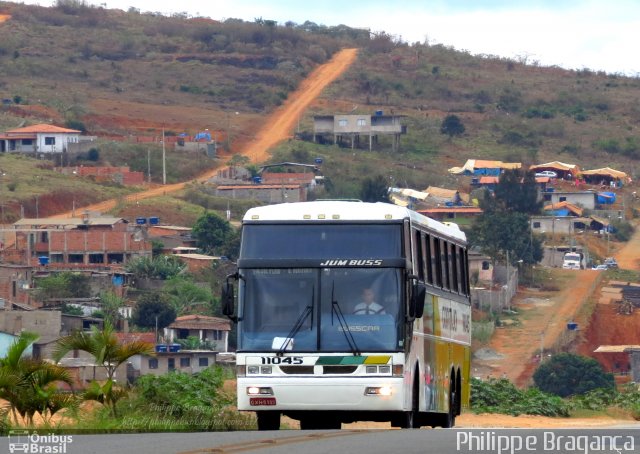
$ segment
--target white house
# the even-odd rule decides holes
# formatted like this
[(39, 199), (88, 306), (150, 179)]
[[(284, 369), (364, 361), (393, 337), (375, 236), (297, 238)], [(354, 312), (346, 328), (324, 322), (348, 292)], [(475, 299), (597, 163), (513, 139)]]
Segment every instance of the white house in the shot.
[(79, 143), (81, 131), (77, 130), (69, 129), (47, 124), (38, 124), (17, 129), (9, 130), (0, 135), (0, 152), (47, 153), (60, 153), (66, 151), (68, 143)]

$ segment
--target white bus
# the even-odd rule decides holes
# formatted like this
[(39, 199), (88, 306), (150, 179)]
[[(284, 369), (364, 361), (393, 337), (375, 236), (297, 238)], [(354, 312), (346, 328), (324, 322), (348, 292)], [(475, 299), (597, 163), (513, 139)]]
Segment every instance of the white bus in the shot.
[[(279, 429), (281, 414), (300, 421), (301, 429), (328, 429), (359, 420), (391, 422), (394, 427), (412, 428), (425, 425), (451, 427), (469, 400), (471, 321), (466, 237), (456, 226), (446, 225), (399, 206), (389, 204), (336, 201), (319, 201), (266, 206), (249, 210), (243, 219), (238, 271), (228, 277), (222, 292), (223, 312), (238, 324), (237, 367), (237, 409), (256, 412), (259, 430)], [(363, 288), (375, 301), (374, 311), (361, 311)], [(233, 282), (239, 287), (236, 308)]]

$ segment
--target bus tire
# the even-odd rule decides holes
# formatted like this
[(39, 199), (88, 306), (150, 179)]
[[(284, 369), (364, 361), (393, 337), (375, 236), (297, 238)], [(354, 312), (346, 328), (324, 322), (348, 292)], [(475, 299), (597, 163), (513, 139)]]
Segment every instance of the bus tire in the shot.
[(441, 427), (446, 428), (453, 428), (455, 425), (456, 414), (457, 404), (457, 400), (456, 392), (452, 389), (450, 389), (449, 396), (449, 407), (448, 412), (442, 415)]
[(276, 430), (280, 430), (280, 419), (281, 417), (280, 412), (276, 411), (256, 411), (258, 431)]
[(401, 428), (406, 429), (420, 428), (418, 411), (419, 411), (418, 403), (419, 397), (419, 392), (417, 374), (416, 370), (416, 377), (413, 389), (412, 396), (412, 411), (403, 412), (402, 419), (400, 426)]

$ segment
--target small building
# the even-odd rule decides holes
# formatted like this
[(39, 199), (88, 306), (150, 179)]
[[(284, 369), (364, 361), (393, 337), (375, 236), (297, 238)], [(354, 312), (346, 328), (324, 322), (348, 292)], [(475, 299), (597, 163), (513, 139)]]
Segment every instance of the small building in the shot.
[[(129, 378), (139, 375), (164, 375), (172, 371), (178, 371), (191, 374), (196, 373), (216, 364), (216, 359), (219, 352), (208, 350), (183, 350), (178, 348), (166, 350), (157, 348), (155, 356), (141, 355), (131, 358), (131, 367), (129, 367), (127, 373)], [(139, 373), (135, 373), (136, 369)]]
[(252, 199), (268, 203), (303, 202), (307, 200), (307, 188), (297, 184), (249, 184), (247, 185), (221, 185), (216, 188), (216, 196), (237, 199)]
[(187, 269), (191, 272), (196, 272), (211, 268), (213, 263), (214, 262), (220, 260), (220, 257), (203, 254), (198, 252), (200, 250), (195, 247), (176, 247), (172, 249), (172, 254), (187, 265)]
[(482, 214), (483, 210), (477, 207), (463, 206), (442, 206), (440, 207), (423, 209), (416, 211), (419, 213), (441, 222), (453, 222), (461, 224), (469, 224), (472, 219)]
[(384, 135), (392, 136), (392, 152), (398, 151), (400, 143), (400, 136), (407, 133), (407, 127), (401, 124), (401, 120), (405, 115), (385, 115), (380, 110), (374, 115), (358, 114), (338, 115), (324, 115), (314, 116), (314, 130), (313, 141), (316, 142), (326, 140), (329, 138), (336, 144), (342, 143), (345, 139), (349, 140), (352, 149), (360, 146), (360, 137), (364, 136), (368, 138), (368, 149), (372, 150), (373, 144), (377, 142), (379, 136)]
[(63, 218), (21, 219), (13, 224), (13, 231), (4, 237), (13, 236), (9, 244), (5, 244), (5, 248), (0, 251), (0, 257), (4, 262), (60, 270), (98, 269), (105, 271), (112, 267), (117, 267), (119, 271), (123, 264), (136, 257), (150, 257), (152, 253), (152, 246), (143, 228), (139, 226), (132, 226), (123, 218), (84, 215), (80, 218)]
[(576, 206), (579, 206), (585, 209), (593, 210), (596, 206), (596, 193), (592, 191), (579, 191), (575, 192), (555, 191), (549, 191), (541, 193), (545, 204), (549, 204), (556, 205), (562, 202), (566, 202)]
[(186, 315), (177, 318), (174, 322), (164, 329), (164, 338), (172, 342), (178, 339), (186, 339), (190, 337), (196, 337), (202, 342), (207, 341), (215, 346), (215, 350), (222, 352), (228, 352), (229, 334), (231, 330), (231, 323), (229, 320), (215, 317), (200, 315)]
[(9, 130), (0, 135), (0, 152), (44, 153), (45, 154), (66, 152), (69, 143), (79, 143), (81, 131), (56, 126), (48, 124), (37, 124), (35, 125)]

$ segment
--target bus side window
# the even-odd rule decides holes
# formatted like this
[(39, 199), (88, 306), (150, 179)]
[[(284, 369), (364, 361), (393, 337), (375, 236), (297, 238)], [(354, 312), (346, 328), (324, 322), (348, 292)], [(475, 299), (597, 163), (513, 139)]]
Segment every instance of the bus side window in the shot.
[(450, 257), (451, 275), (452, 279), (451, 284), (451, 290), (457, 293), (460, 293), (459, 282), (460, 282), (458, 270), (457, 247), (458, 246), (450, 242)]
[(423, 235), (424, 250), (425, 266), (426, 270), (425, 274), (426, 278), (426, 282), (431, 285), (435, 284), (434, 283), (433, 262), (432, 241), (432, 237), (428, 234)]
[(468, 297), (470, 294), (470, 285), (468, 271), (468, 251), (466, 248), (464, 251), (464, 256), (463, 258), (464, 262), (463, 269), (465, 270), (466, 274), (464, 282), (465, 293)]
[(458, 251), (458, 268), (460, 271), (459, 286), (461, 295), (467, 295), (467, 285), (464, 283), (467, 282), (467, 272), (464, 267), (465, 263), (464, 256), (465, 258), (465, 249), (459, 246)]
[(421, 232), (418, 230), (414, 230), (413, 234), (414, 268), (414, 273), (417, 274), (420, 281), (424, 281), (424, 269), (423, 250), (421, 238)]
[(443, 285), (442, 277), (441, 254), (440, 248), (441, 244), (440, 239), (435, 237), (431, 237), (433, 246), (432, 251), (432, 263), (434, 268), (435, 284), (436, 286), (441, 288)]
[(440, 252), (441, 250), (441, 256), (442, 278), (442, 289), (449, 289), (450, 287), (449, 261), (448, 244), (445, 240), (441, 239), (440, 241), (441, 245)]

